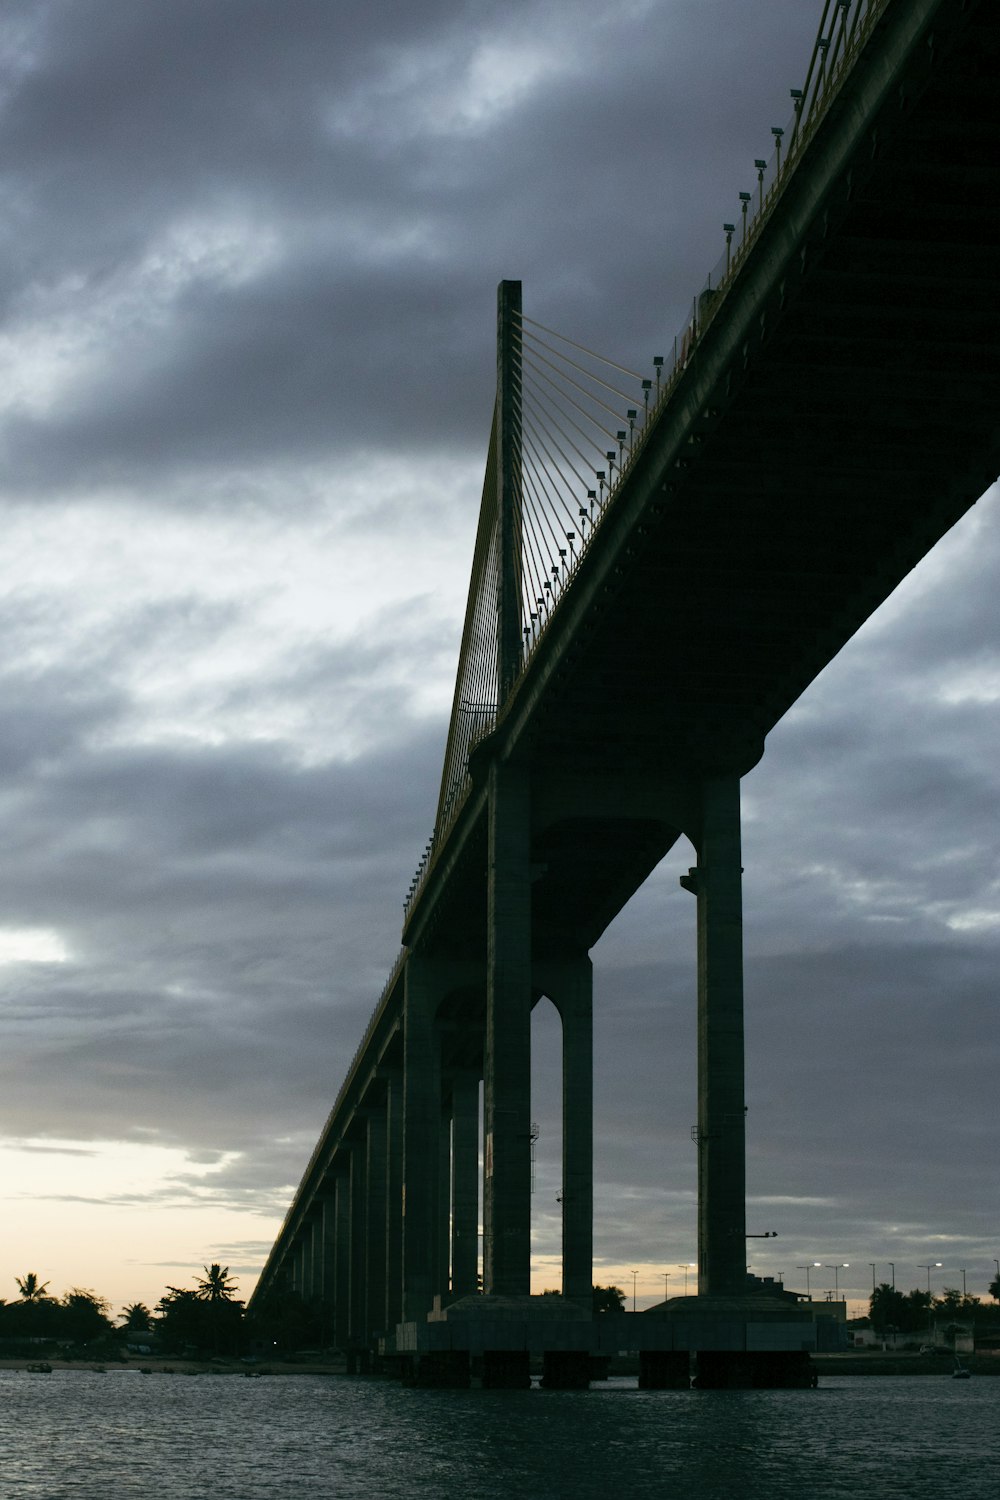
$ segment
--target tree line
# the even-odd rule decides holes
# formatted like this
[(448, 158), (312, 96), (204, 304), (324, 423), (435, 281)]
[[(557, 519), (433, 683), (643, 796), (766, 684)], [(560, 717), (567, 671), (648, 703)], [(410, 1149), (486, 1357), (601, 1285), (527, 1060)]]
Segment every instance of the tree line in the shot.
[(945, 1318), (957, 1322), (975, 1321), (980, 1324), (993, 1325), (1000, 1329), (1000, 1275), (989, 1284), (989, 1294), (995, 1300), (993, 1305), (983, 1303), (979, 1297), (967, 1295), (955, 1288), (945, 1288), (939, 1297), (917, 1288), (904, 1294), (888, 1283), (883, 1282), (874, 1289), (869, 1299), (869, 1313), (872, 1326), (879, 1334), (923, 1332), (931, 1318)]
[(167, 1353), (231, 1354), (239, 1352), (245, 1316), (244, 1304), (236, 1295), (236, 1285), (227, 1268), (213, 1262), (191, 1288), (168, 1286), (152, 1311), (141, 1301), (124, 1306), (116, 1323), (108, 1300), (90, 1288), (73, 1287), (59, 1298), (49, 1294), (49, 1282), (42, 1282), (34, 1271), (15, 1277), (18, 1294), (14, 1300), (0, 1299), (0, 1343), (11, 1353), (34, 1351), (40, 1342), (58, 1346), (71, 1355), (76, 1350), (105, 1358), (121, 1352), (123, 1345), (146, 1341)]

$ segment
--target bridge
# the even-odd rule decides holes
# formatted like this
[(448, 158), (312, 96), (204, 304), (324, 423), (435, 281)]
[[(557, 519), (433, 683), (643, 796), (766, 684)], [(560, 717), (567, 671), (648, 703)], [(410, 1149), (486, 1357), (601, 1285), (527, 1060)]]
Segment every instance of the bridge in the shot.
[[(645, 1384), (686, 1384), (693, 1352), (701, 1384), (801, 1383), (811, 1334), (790, 1309), (746, 1297), (740, 778), (760, 760), (768, 732), (899, 582), (990, 485), (1000, 469), (1000, 208), (994, 175), (1000, 155), (999, 28), (988, 0), (824, 0), (816, 45), (785, 126), (726, 233), (725, 254), (692, 303), (688, 323), (645, 372), (628, 369), (528, 317), (517, 281), (498, 289), (498, 389), (435, 829), (407, 896), (401, 949), (261, 1276), (254, 1305), (286, 1286), (328, 1308), (333, 1343), (396, 1362), (417, 1379), (468, 1381), (469, 1357), (483, 1356), (489, 1381), (524, 1384), (530, 1350), (544, 1355), (552, 1383), (585, 1383), (604, 1334), (592, 1317), (592, 945), (682, 835), (695, 853), (683, 885), (698, 903), (698, 1293), (612, 1337), (643, 1352)], [(563, 1298), (530, 1299), (530, 1013), (544, 994), (560, 1012), (563, 1042)], [(484, 1210), (481, 1285), (478, 1240), (480, 1191)]]

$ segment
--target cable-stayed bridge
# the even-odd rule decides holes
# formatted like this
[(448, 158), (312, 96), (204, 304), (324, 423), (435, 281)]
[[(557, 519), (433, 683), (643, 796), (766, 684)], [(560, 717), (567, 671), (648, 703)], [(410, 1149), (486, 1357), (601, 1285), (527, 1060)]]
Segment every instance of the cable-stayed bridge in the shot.
[[(263, 1272), (255, 1303), (288, 1286), (327, 1309), (332, 1342), (467, 1378), (469, 1352), (491, 1355), (496, 1380), (524, 1380), (529, 1348), (551, 1357), (551, 1379), (577, 1380), (597, 1345), (587, 1331), (592, 1273), (592, 944), (682, 834), (695, 851), (686, 885), (698, 907), (699, 1294), (634, 1335), (652, 1381), (686, 1380), (688, 1352), (697, 1350), (701, 1383), (795, 1380), (807, 1337), (779, 1308), (739, 1311), (745, 1287), (742, 941), (739, 786), (775, 724), (896, 585), (990, 485), (1000, 468), (999, 27), (988, 0), (824, 0), (816, 45), (784, 128), (725, 235), (725, 252), (672, 343), (635, 371), (530, 318), (517, 282), (500, 283), (497, 313), (497, 395), (435, 828), (406, 898), (402, 948)], [(530, 1303), (530, 1009), (543, 994), (555, 1003), (563, 1025), (563, 1299), (545, 1324)], [(477, 1233), (483, 1201), (482, 1290)]]

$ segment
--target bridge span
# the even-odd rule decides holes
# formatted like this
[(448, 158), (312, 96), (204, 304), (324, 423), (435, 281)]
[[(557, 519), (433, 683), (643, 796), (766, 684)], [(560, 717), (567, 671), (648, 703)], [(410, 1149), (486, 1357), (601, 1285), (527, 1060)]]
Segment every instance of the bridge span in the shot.
[[(589, 949), (682, 834), (695, 851), (684, 885), (698, 903), (698, 1299), (673, 1299), (674, 1325), (632, 1335), (652, 1371), (697, 1349), (703, 1382), (799, 1378), (766, 1372), (753, 1350), (801, 1354), (809, 1334), (771, 1308), (772, 1333), (746, 1332), (745, 1235), (740, 779), (761, 757), (768, 732), (900, 581), (985, 490), (1000, 470), (999, 27), (986, 0), (826, 0), (816, 48), (792, 123), (737, 226), (727, 226), (727, 263), (697, 299), (678, 345), (639, 382), (569, 509), (559, 489), (583, 442), (531, 395), (532, 376), (569, 344), (526, 317), (518, 282), (502, 282), (498, 300), (498, 395), (436, 828), (408, 897), (399, 956), (262, 1274), (255, 1303), (286, 1285), (327, 1305), (337, 1346), (410, 1358), (450, 1349), (465, 1371), (470, 1350), (508, 1351), (506, 1378), (523, 1380), (527, 1350), (596, 1352), (579, 1327), (589, 1316), (592, 1275), (592, 977)], [(530, 1012), (543, 994), (555, 1003), (563, 1026), (563, 1327), (521, 1337), (530, 1320)], [(479, 1287), (480, 1145), (484, 1250)]]

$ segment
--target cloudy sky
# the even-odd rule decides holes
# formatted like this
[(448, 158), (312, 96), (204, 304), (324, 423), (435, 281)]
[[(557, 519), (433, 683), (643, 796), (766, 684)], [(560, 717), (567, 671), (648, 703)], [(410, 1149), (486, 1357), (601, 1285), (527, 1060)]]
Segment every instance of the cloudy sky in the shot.
[[(214, 1259), (228, 1263), (248, 1294), (398, 949), (402, 898), (432, 819), (491, 416), (495, 283), (521, 277), (526, 313), (642, 368), (669, 344), (707, 270), (805, 71), (820, 0), (396, 0), (7, 0), (0, 15), (0, 830), (0, 1296), (15, 1296), (15, 1273), (149, 1302)], [(838, 1285), (859, 1299), (894, 1261), (898, 1285), (962, 1284), (982, 1294), (1000, 1248), (995, 1178), (1000, 650), (994, 604), (1000, 585), (1000, 499), (992, 491), (919, 568), (778, 727), (744, 789), (750, 1213), (752, 1268), (803, 1286), (802, 1264), (841, 1265)], [(597, 1279), (637, 1285), (640, 1306), (676, 1290), (695, 1252), (694, 903), (676, 886), (691, 851), (677, 848), (597, 946)], [(558, 1126), (549, 1089), (554, 1019), (538, 1008), (537, 1287), (556, 1284)], [(812, 1270), (813, 1292), (833, 1285), (833, 1271)]]

